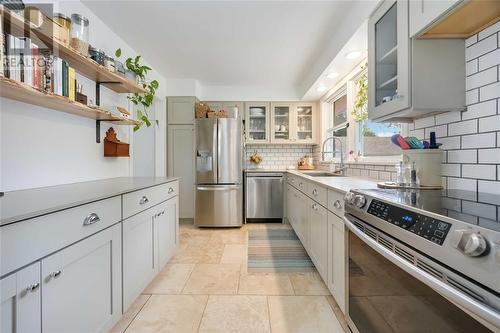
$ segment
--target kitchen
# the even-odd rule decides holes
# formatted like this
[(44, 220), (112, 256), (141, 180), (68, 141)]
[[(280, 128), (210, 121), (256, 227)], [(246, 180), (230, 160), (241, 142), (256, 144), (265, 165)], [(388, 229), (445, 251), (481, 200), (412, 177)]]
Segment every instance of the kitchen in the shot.
[(2, 1), (0, 9), (2, 29), (0, 227), (0, 332), (500, 332), (500, 3), (496, 1), (385, 0), (381, 1), (246, 2), (106, 1)]

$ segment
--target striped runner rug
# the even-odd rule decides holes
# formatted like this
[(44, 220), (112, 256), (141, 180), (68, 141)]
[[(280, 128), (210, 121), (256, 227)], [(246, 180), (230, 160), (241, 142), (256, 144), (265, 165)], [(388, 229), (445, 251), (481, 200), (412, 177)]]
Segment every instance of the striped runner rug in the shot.
[(306, 251), (295, 233), (292, 229), (260, 229), (255, 230), (249, 230), (248, 237), (248, 272), (283, 272), (287, 271), (296, 272), (311, 271), (315, 269), (313, 264)]

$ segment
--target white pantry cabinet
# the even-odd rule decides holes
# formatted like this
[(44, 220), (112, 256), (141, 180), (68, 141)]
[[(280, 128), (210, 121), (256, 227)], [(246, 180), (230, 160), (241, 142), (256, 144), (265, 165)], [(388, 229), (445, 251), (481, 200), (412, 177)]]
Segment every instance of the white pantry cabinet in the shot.
[(17, 272), (5, 277), (0, 280), (0, 332), (5, 333), (9, 333), (13, 332), (20, 333), (41, 332), (41, 292), (40, 269), (40, 263), (37, 262)]
[(195, 187), (195, 160), (194, 125), (168, 125), (167, 175), (170, 177), (181, 177), (179, 184), (180, 188), (179, 192), (180, 200), (180, 205), (179, 210), (180, 218), (194, 218), (195, 196), (194, 185)]
[(328, 252), (328, 213), (327, 209), (310, 199), (309, 200), (310, 206), (309, 210), (310, 214), (309, 222), (310, 230), (310, 237), (309, 254), (323, 280), (327, 280)]
[(47, 332), (65, 332), (69, 330), (77, 332), (108, 332), (121, 315), (121, 244), (121, 228), (118, 224), (81, 241), (46, 258), (41, 261), (42, 271), (42, 331)]
[(455, 6), (463, 2), (463, 0), (409, 0), (409, 37), (411, 38), (421, 34), (424, 30), (444, 16), (448, 12), (455, 8)]
[(167, 97), (167, 121), (168, 125), (194, 124), (195, 110), (195, 104), (197, 101), (196, 97)]
[(342, 218), (331, 212), (328, 212), (328, 248), (327, 252), (328, 258), (327, 260), (328, 264), (327, 285), (329, 289), (343, 313), (345, 313), (346, 290), (345, 285), (346, 263), (346, 256), (345, 227)]

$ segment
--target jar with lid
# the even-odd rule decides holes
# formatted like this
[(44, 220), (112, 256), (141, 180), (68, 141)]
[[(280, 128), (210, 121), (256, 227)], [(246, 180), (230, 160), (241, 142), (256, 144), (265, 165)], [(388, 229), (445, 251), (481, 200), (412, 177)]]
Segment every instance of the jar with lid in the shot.
[(89, 20), (85, 17), (79, 14), (71, 14), (71, 41), (70, 45), (76, 50), (85, 55), (88, 55), (89, 39)]
[(114, 72), (115, 72), (115, 60), (111, 56), (105, 55), (104, 61), (104, 65), (109, 71)]
[(61, 13), (54, 13), (53, 16), (53, 21), (58, 25), (54, 25), (54, 38), (63, 43), (64, 44), (69, 45), (70, 43), (70, 37), (71, 23), (72, 25), (71, 19), (67, 16)]
[(91, 59), (92, 59), (99, 64), (104, 66), (105, 64), (105, 55), (104, 51), (94, 47), (90, 47), (89, 50), (90, 55)]

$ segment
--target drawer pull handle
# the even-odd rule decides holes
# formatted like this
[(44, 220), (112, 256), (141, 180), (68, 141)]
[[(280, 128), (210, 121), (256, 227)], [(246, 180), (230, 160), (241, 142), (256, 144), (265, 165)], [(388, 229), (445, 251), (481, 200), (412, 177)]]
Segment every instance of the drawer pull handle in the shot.
[(40, 284), (40, 283), (37, 282), (37, 283), (32, 284), (27, 287), (26, 290), (28, 292), (34, 292), (39, 288)]
[(52, 273), (51, 272), (51, 277), (56, 278), (58, 278), (61, 274), (62, 273), (61, 270), (58, 270), (56, 271)]
[(317, 196), (318, 193), (317, 189), (313, 189), (312, 194), (315, 196)]
[(336, 200), (334, 203), (334, 207), (337, 209), (341, 209), (342, 208), (342, 204), (341, 204), (340, 200)]
[(86, 226), (91, 225), (100, 221), (101, 221), (100, 217), (95, 213), (90, 213), (84, 220), (83, 225)]
[(175, 191), (174, 190), (172, 187), (169, 187), (168, 192), (169, 195), (171, 193)]
[(140, 205), (143, 205), (149, 202), (149, 200), (146, 196), (142, 196), (142, 197), (139, 202)]

